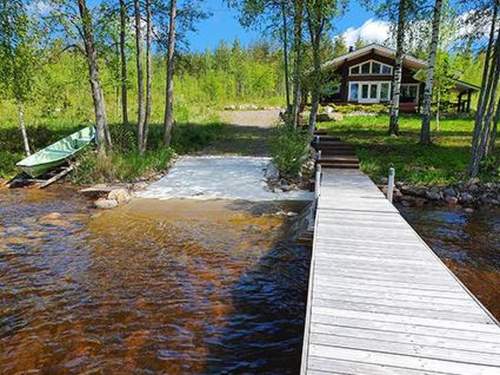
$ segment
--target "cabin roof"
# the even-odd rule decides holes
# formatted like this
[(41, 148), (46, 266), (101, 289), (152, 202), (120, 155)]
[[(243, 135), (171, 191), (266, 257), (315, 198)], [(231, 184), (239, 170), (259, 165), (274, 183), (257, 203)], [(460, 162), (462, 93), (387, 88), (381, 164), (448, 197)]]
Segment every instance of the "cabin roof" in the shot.
[[(396, 50), (381, 45), (376, 43), (373, 43), (328, 61), (323, 64), (323, 68), (336, 68), (340, 66), (344, 63), (349, 61), (369, 54), (373, 52), (379, 55), (394, 59), (396, 54)], [(410, 55), (404, 55), (403, 65), (407, 68), (413, 70), (418, 70), (426, 67), (427, 65), (425, 61), (416, 58)]]

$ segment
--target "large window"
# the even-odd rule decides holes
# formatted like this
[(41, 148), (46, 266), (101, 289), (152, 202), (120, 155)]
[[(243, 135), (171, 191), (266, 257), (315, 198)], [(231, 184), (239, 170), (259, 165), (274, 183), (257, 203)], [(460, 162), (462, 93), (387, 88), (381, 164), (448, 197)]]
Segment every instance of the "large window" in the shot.
[(373, 60), (369, 60), (369, 61), (355, 65), (349, 68), (349, 75), (392, 75), (392, 66)]
[(348, 95), (349, 101), (357, 102), (362, 103), (373, 103), (386, 102), (390, 99), (391, 83), (388, 81), (377, 81), (373, 82), (349, 82), (349, 91)]
[(357, 83), (350, 83), (349, 88), (349, 100), (352, 101), (356, 101), (358, 100), (359, 84)]

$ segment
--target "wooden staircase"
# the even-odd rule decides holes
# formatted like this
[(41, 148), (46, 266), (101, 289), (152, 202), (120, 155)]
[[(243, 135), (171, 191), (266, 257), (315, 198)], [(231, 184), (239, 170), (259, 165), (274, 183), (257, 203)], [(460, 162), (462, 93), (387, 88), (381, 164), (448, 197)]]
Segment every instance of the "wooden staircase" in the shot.
[(327, 135), (325, 131), (320, 130), (315, 132), (315, 138), (312, 143), (312, 146), (319, 152), (317, 163), (323, 168), (354, 169), (359, 169), (359, 161), (356, 155), (354, 148), (350, 145), (343, 142), (337, 137)]

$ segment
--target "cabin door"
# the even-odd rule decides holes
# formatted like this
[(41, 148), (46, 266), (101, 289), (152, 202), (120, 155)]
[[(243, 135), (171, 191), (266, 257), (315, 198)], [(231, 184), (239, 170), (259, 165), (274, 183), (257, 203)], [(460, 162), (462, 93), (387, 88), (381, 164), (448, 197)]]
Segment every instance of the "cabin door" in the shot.
[(359, 103), (378, 103), (379, 101), (379, 92), (378, 83), (363, 83), (359, 86), (361, 86), (360, 94)]

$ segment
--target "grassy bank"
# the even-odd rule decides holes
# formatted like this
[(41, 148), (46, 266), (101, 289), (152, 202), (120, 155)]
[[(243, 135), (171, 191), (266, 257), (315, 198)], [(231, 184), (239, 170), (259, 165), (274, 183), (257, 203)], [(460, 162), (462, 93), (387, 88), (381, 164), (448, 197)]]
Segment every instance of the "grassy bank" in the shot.
[[(96, 158), (95, 152), (90, 148), (78, 156), (79, 166), (72, 176), (73, 181), (77, 183), (88, 183), (122, 181), (129, 181), (165, 170), (172, 157), (176, 154), (183, 154), (198, 151), (223, 136), (224, 128), (216, 116), (211, 116), (193, 123), (178, 123), (174, 128), (171, 148), (164, 147), (162, 143), (163, 131), (162, 124), (151, 124), (148, 149), (145, 155), (139, 155), (136, 146), (135, 125), (112, 124), (110, 128), (114, 145), (112, 150), (104, 160)], [(18, 172), (15, 166), (16, 162), (24, 158), (23, 148), (18, 127), (5, 125), (0, 127), (0, 178), (9, 178)], [(41, 123), (28, 129), (30, 141), (33, 149), (38, 150), (47, 146), (89, 124), (61, 122), (54, 121)]]
[[(345, 117), (342, 121), (321, 123), (319, 127), (328, 129), (329, 133), (340, 137), (345, 141), (354, 145), (361, 162), (361, 169), (373, 178), (378, 181), (387, 175), (389, 167), (393, 166), (396, 170), (397, 179), (414, 184), (451, 184), (465, 179), (465, 173), (469, 160), (473, 120), (469, 118), (449, 118), (440, 120), (440, 129), (436, 130), (436, 124), (432, 123), (433, 135), (433, 144), (429, 146), (418, 145), (421, 122), (419, 116), (402, 116), (400, 123), (401, 136), (397, 137), (387, 136), (388, 122), (388, 115), (377, 116), (359, 116)], [(498, 171), (492, 167), (482, 173), (481, 178), (486, 181), (499, 178)], [(496, 159), (500, 158), (500, 142), (497, 148)]]

